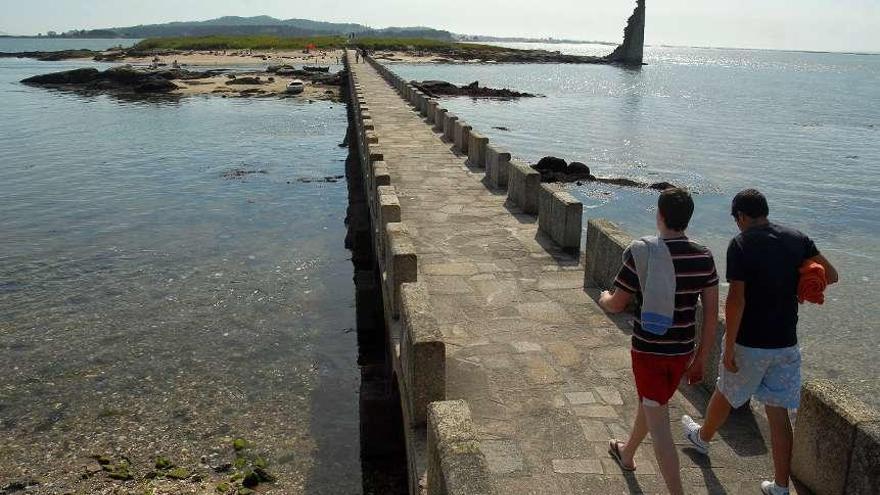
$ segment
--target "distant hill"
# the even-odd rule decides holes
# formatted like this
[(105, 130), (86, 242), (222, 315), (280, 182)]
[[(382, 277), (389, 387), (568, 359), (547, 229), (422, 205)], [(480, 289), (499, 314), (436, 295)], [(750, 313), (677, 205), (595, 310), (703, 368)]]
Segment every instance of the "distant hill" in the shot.
[(347, 35), (353, 33), (359, 36), (396, 36), (451, 40), (453, 35), (448, 32), (425, 27), (392, 27), (381, 29), (376, 29), (363, 25), (351, 23), (336, 23), (299, 19), (282, 20), (269, 16), (242, 17), (228, 16), (210, 20), (107, 28), (88, 30), (74, 30), (63, 33), (49, 33), (51, 37), (72, 38), (137, 38), (221, 35), (226, 36), (237, 35), (306, 36), (329, 35)]

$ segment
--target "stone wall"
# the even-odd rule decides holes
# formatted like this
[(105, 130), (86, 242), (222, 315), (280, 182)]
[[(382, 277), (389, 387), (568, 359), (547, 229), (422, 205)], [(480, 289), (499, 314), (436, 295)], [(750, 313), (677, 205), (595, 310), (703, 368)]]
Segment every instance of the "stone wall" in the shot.
[(880, 493), (880, 413), (852, 396), (841, 387), (828, 380), (807, 381), (802, 390), (801, 406), (798, 412), (793, 450), (792, 475), (815, 493), (835, 495), (875, 495)]
[[(349, 70), (350, 96), (350, 116), (355, 127), (366, 196), (371, 220), (374, 246), (381, 276), (386, 318), (386, 335), (395, 378), (400, 394), (407, 448), (410, 493), (420, 493), (420, 475), (427, 472), (429, 477), (427, 489), (430, 494), (482, 495), (492, 493), (485, 459), (479, 448), (467, 405), (462, 401), (446, 402), (446, 354), (440, 326), (432, 315), (430, 301), (424, 287), (418, 280), (418, 257), (408, 230), (389, 166), (385, 161), (381, 145), (383, 138), (375, 129), (369, 107), (356, 74)], [(366, 59), (407, 102), (426, 119), (426, 124), (452, 141), (458, 118), (368, 56)], [(469, 139), (470, 125), (459, 126), (459, 138)], [(347, 67), (354, 62), (348, 53), (345, 59)]]

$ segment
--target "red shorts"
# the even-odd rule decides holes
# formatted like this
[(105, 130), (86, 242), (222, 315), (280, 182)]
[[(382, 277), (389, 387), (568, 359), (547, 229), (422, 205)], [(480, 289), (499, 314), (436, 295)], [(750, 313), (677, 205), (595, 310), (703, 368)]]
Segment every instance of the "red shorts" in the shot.
[(692, 353), (679, 356), (665, 356), (639, 352), (631, 350), (632, 366), (638, 395), (641, 401), (648, 400), (654, 402), (661, 406), (667, 404), (676, 391), (679, 384), (686, 371), (693, 355)]

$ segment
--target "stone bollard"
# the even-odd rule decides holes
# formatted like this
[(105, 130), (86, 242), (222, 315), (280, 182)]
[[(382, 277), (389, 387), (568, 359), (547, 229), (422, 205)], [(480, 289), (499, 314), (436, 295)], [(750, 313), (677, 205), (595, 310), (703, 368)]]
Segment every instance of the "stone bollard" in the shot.
[(622, 256), (625, 249), (629, 246), (634, 239), (613, 223), (604, 219), (592, 219), (588, 221), (585, 248), (585, 278), (584, 283), (585, 287), (593, 288), (610, 289), (622, 263)]
[(506, 189), (507, 187), (510, 162), (511, 158), (510, 153), (498, 151), (492, 144), (486, 146), (486, 172), (490, 185), (497, 189)]
[(444, 130), (444, 138), (449, 142), (454, 142), (455, 132), (455, 123), (458, 119), (458, 116), (450, 113), (445, 114)]
[(571, 253), (579, 253), (580, 249), (581, 232), (583, 205), (568, 192), (558, 190), (547, 184), (542, 184), (539, 193), (538, 218), (539, 230), (545, 233), (565, 251)]
[(444, 128), (446, 115), (447, 115), (448, 111), (446, 108), (438, 107), (435, 112), (434, 124), (433, 126), (434, 130), (438, 131), (442, 133)]
[(471, 130), (469, 134), (467, 151), (468, 157), (468, 162), (471, 167), (480, 168), (485, 168), (486, 147), (489, 143), (489, 139), (476, 131)]
[(380, 161), (373, 164), (373, 179), (374, 187), (378, 188), (380, 186), (391, 186), (391, 179), (389, 171), (387, 165), (384, 161)]
[(390, 296), (390, 305), (392, 312), (392, 318), (399, 319), (400, 315), (400, 291), (403, 283), (417, 282), (417, 258), (414, 246), (403, 224), (394, 222), (385, 224), (386, 256), (385, 268), (386, 274), (387, 292)]
[(435, 100), (431, 99), (427, 101), (427, 110), (425, 116), (430, 124), (434, 122), (434, 116), (439, 105), (439, 103)]
[(533, 169), (529, 165), (513, 160), (508, 168), (509, 173), (508, 180), (508, 198), (512, 203), (516, 205), (526, 214), (536, 214), (538, 211), (538, 193), (541, 183), (541, 177), (539, 172)]
[(400, 349), (400, 363), (403, 386), (402, 394), (408, 407), (411, 419), (416, 427), (426, 424), (428, 403), (445, 400), (446, 388), (445, 346), (439, 325), (433, 315), (431, 304), (427, 291), (422, 283), (403, 283), (400, 294), (400, 318), (402, 329)]
[(472, 127), (460, 119), (454, 122), (454, 146), (456, 151), (462, 154), (467, 154), (469, 137)]
[(490, 478), (490, 471), (484, 454), (481, 450), (477, 429), (471, 418), (471, 414), (467, 403), (462, 400), (432, 402), (428, 407), (427, 444), (427, 493), (434, 495), (490, 495), (494, 493)]

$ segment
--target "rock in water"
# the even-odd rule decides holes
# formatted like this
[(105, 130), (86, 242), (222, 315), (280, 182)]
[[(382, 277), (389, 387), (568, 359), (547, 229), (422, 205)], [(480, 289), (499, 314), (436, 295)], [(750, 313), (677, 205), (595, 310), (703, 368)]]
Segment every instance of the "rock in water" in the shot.
[(179, 69), (156, 71), (137, 70), (128, 65), (111, 68), (101, 72), (93, 68), (83, 68), (31, 77), (20, 81), (26, 84), (62, 87), (69, 87), (74, 89), (144, 93), (169, 93), (179, 88), (170, 80), (175, 79), (187, 80), (204, 78), (212, 76), (212, 72), (192, 72)]
[(431, 96), (461, 96), (495, 98), (507, 98), (534, 97), (535, 95), (529, 93), (519, 92), (508, 89), (499, 89), (480, 87), (478, 80), (466, 86), (459, 87), (446, 81), (429, 80), (420, 82), (413, 81), (413, 84), (420, 90)]
[(564, 159), (549, 156), (543, 158), (536, 164), (531, 167), (540, 172), (542, 182), (566, 182), (587, 181), (596, 179), (591, 174), (588, 166), (579, 162), (573, 162), (567, 165)]
[(545, 172), (564, 172), (567, 167), (567, 164), (565, 160), (557, 157), (547, 156), (541, 159), (537, 164), (531, 167), (543, 174)]
[(167, 93), (178, 89), (178, 86), (169, 80), (158, 77), (144, 81), (134, 87), (135, 92), (142, 93)]
[(571, 175), (575, 175), (579, 176), (583, 179), (589, 179), (591, 175), (590, 173), (590, 169), (587, 165), (580, 162), (571, 162), (568, 167), (567, 173)]
[(675, 188), (676, 186), (670, 183), (665, 181), (661, 181), (661, 182), (654, 183), (649, 186), (650, 190), (651, 189), (662, 191), (667, 190), (665, 189)]
[(101, 73), (95, 68), (83, 68), (46, 74), (35, 76), (22, 80), (21, 83), (38, 85), (51, 84), (82, 84), (94, 81), (99, 79)]

